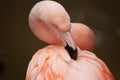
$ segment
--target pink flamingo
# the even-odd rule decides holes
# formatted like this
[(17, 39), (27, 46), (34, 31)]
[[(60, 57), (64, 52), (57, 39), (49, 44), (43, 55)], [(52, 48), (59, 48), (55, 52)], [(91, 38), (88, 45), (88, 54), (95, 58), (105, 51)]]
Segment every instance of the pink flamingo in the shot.
[(40, 39), (52, 45), (50, 45), (42, 49), (38, 50), (32, 58), (29, 64), (26, 76), (26, 80), (114, 80), (114, 78), (113, 76), (103, 61), (96, 57), (94, 53), (88, 51), (93, 51), (95, 43), (95, 37), (93, 32), (86, 26), (80, 23), (72, 23), (70, 22), (70, 18), (68, 14), (64, 8), (63, 7), (63, 6), (58, 3), (54, 1), (45, 0), (47, 1), (42, 1), (36, 4), (32, 9), (29, 16), (29, 24), (31, 29), (36, 36)]

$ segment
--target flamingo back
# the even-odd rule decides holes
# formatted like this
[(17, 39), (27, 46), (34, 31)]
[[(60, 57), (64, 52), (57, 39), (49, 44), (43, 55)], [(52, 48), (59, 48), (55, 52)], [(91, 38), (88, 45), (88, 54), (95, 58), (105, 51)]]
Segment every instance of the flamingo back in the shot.
[(38, 50), (32, 58), (29, 64), (27, 72), (26, 80), (114, 80), (114, 78), (113, 76), (103, 61), (96, 57), (96, 55), (94, 53), (87, 51), (80, 50), (78, 47), (78, 55), (77, 60), (75, 60), (71, 59), (67, 52), (64, 48), (63, 46), (57, 45), (50, 45), (42, 49)]

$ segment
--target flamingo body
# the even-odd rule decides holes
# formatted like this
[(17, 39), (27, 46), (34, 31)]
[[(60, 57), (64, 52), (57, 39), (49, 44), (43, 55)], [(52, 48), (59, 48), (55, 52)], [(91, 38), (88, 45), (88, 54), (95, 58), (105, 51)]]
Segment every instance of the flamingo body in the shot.
[(63, 46), (57, 45), (50, 45), (36, 52), (29, 64), (29, 66), (27, 74), (26, 80), (114, 80), (114, 79), (111, 73), (108, 69), (106, 65), (105, 65), (103, 61), (96, 57), (95, 54), (88, 51), (85, 51), (78, 49), (79, 51), (78, 56), (76, 61), (70, 58), (67, 52), (64, 48)]

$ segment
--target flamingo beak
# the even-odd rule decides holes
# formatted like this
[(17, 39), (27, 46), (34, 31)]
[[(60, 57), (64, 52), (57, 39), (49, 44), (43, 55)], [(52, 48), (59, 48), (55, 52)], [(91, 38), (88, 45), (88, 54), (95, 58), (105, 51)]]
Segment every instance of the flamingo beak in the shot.
[(62, 33), (62, 38), (66, 46), (67, 45), (69, 45), (74, 51), (76, 48), (76, 46), (74, 42), (70, 32), (65, 32), (67, 33)]
[(65, 32), (67, 33), (63, 33), (62, 36), (62, 37), (64, 41), (66, 46), (65, 47), (65, 48), (69, 54), (72, 59), (76, 60), (77, 58), (77, 49), (72, 37), (70, 33), (71, 32)]

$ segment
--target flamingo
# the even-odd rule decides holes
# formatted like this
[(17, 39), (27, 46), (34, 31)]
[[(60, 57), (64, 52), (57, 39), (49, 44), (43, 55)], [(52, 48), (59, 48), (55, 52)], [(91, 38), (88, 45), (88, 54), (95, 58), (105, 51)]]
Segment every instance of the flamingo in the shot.
[(62, 5), (55, 1), (45, 0), (47, 1), (41, 1), (36, 4), (35, 5), (32, 9), (29, 16), (29, 24), (32, 31), (39, 39), (44, 41), (50, 44), (51, 45), (46, 46), (46, 47), (39, 50), (34, 54), (30, 62), (29, 63), (26, 75), (26, 80), (114, 80), (114, 78), (112, 74), (109, 70), (105, 63), (95, 55), (92, 51), (94, 50), (95, 42), (95, 38), (94, 34), (90, 28), (89, 28), (85, 25), (81, 23), (71, 23), (70, 18), (70, 17), (67, 12)]

